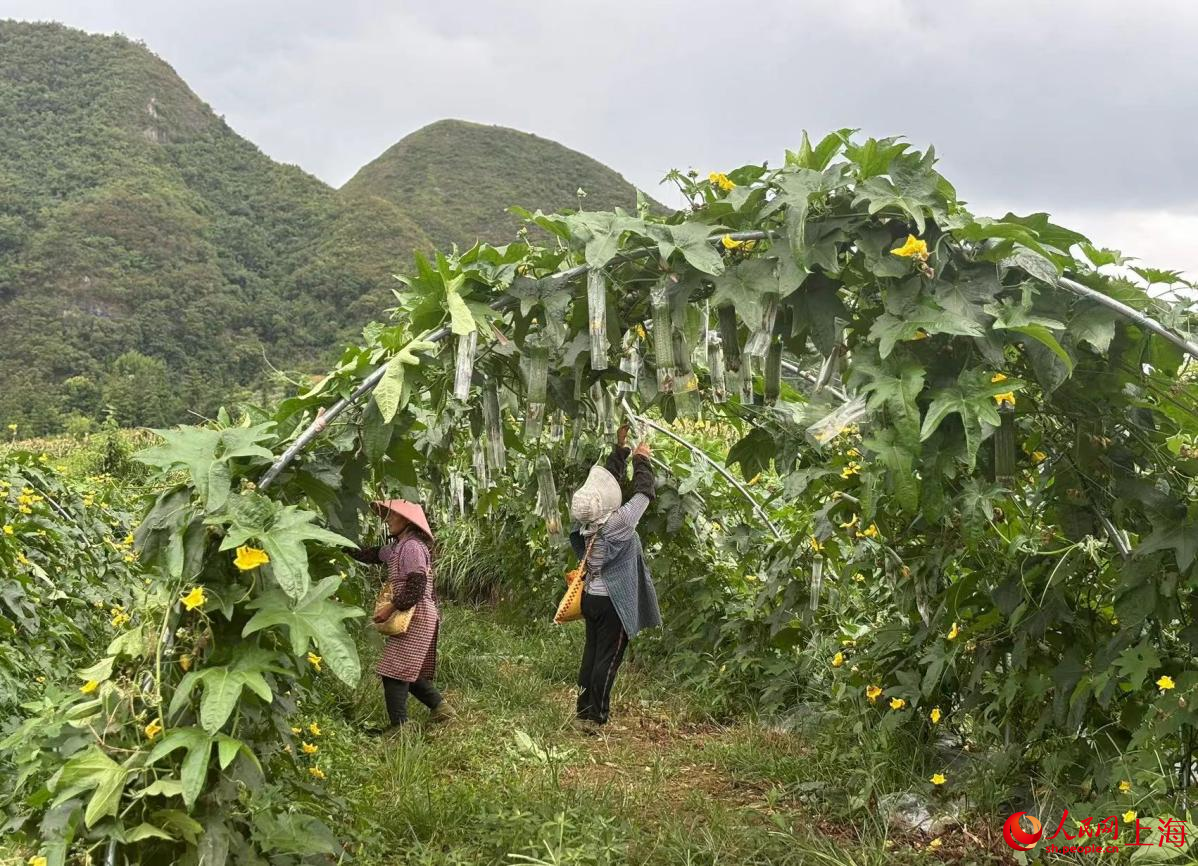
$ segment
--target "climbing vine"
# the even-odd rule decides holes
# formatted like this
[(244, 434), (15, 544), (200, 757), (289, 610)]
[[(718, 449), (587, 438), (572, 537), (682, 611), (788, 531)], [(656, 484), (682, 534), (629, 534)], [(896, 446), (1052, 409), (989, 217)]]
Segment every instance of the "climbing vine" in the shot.
[[(139, 622), (78, 677), (90, 689), (34, 715), (7, 740), (18, 774), (10, 809), (39, 816), (49, 862), (62, 864), (72, 845), (98, 845), (129, 862), (285, 863), (341, 845), (324, 823), (318, 754), (295, 749), (293, 692), (327, 675), (352, 683), (362, 672), (349, 626), (361, 614), (343, 578), (366, 498), (378, 488), (482, 516), (514, 494), (524, 498), (546, 545), (561, 538), (569, 474), (595, 438), (632, 414), (711, 424), (708, 452), (728, 440), (727, 465), (738, 468), (753, 504), (697, 457), (688, 469), (665, 473), (649, 531), (667, 529), (652, 555), (665, 596), (720, 549), (726, 552), (706, 578), (736, 584), (736, 594), (706, 583), (674, 622), (689, 638), (678, 651), (736, 646), (739, 670), (804, 670), (806, 685), (763, 690), (779, 706), (809, 688), (842, 702), (860, 727), (903, 728), (929, 739), (938, 725), (1004, 748), (1056, 781), (1112, 791), (1120, 779), (1155, 778), (1162, 752), (1174, 761), (1193, 730), (1198, 628), (1191, 599), (1198, 576), (1198, 388), (1185, 353), (1196, 310), (1147, 291), (1179, 275), (1142, 268), (1037, 214), (990, 219), (969, 214), (927, 153), (894, 139), (860, 141), (844, 130), (788, 153), (780, 168), (752, 165), (713, 175), (670, 174), (690, 206), (667, 217), (628, 212), (530, 213), (519, 241), (417, 259), (388, 322), (371, 324), (325, 379), (271, 410), (247, 407), (208, 426), (161, 431), (162, 443), (141, 455), (167, 486), (146, 508), (135, 541), (153, 588)], [(780, 539), (762, 527), (761, 509), (778, 519)]]

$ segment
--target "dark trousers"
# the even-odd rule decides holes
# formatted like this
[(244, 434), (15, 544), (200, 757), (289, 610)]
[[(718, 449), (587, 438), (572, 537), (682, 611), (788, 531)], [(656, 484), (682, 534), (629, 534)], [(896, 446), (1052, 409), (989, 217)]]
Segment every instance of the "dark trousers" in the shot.
[(610, 695), (629, 640), (610, 598), (583, 593), (582, 610), (585, 622), (585, 647), (578, 682), (580, 691), (577, 702), (577, 717), (602, 724), (608, 721), (610, 710)]
[(410, 683), (384, 676), (382, 678), (386, 708), (391, 725), (395, 726), (404, 724), (408, 720), (407, 705), (409, 693), (433, 711), (443, 702), (443, 698), (430, 680), (420, 679)]

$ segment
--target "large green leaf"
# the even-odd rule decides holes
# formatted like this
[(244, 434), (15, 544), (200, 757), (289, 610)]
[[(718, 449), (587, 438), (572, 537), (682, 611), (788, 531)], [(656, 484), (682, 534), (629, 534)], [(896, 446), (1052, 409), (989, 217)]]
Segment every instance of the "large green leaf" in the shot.
[(881, 428), (876, 435), (863, 441), (864, 447), (877, 456), (888, 471), (888, 480), (901, 507), (909, 513), (913, 513), (918, 509), (919, 495), (919, 483), (914, 471), (914, 454), (908, 446), (901, 441), (894, 430)]
[(317, 583), (303, 599), (294, 603), (283, 592), (273, 591), (254, 600), (247, 606), (257, 611), (244, 628), (243, 635), (247, 636), (266, 627), (282, 626), (288, 629), (294, 655), (303, 656), (312, 643), (337, 677), (353, 686), (360, 676), (360, 662), (355, 644), (342, 625), (343, 620), (364, 615), (360, 609), (343, 605), (330, 599), (342, 583), (338, 577), (330, 576)]
[(150, 766), (178, 749), (185, 749), (187, 753), (182, 763), (180, 777), (184, 802), (189, 808), (194, 805), (203, 789), (203, 785), (206, 778), (211, 749), (214, 741), (213, 737), (202, 729), (192, 727), (172, 729), (165, 734), (163, 738), (151, 751), (145, 762)]
[(726, 305), (733, 306), (741, 320), (755, 327), (761, 320), (765, 295), (779, 293), (779, 284), (775, 271), (776, 265), (771, 259), (753, 258), (738, 263), (714, 279), (715, 290), (710, 299), (711, 307), (716, 308)]
[(713, 231), (712, 227), (694, 223), (683, 223), (675, 226), (656, 227), (652, 234), (658, 241), (659, 251), (663, 259), (668, 260), (675, 250), (681, 253), (687, 262), (701, 272), (712, 275), (718, 275), (724, 272), (724, 262), (709, 240)]
[(466, 280), (465, 275), (460, 275), (446, 284), (446, 302), (451, 318), (451, 332), (456, 335), (464, 335), (475, 331), (477, 327), (474, 317), (466, 301), (462, 298), (460, 291)]
[(920, 424), (921, 416), (916, 397), (923, 391), (926, 371), (921, 365), (912, 360), (903, 361), (895, 368), (887, 368), (867, 358), (859, 358), (854, 361), (852, 369), (854, 380), (859, 376), (866, 379), (858, 388), (863, 393), (869, 395), (868, 405), (873, 410), (885, 407), (887, 419), (897, 432), (900, 441), (913, 449), (920, 440)]
[(67, 761), (58, 775), (52, 792), (56, 795), (52, 805), (57, 806), (69, 799), (89, 790), (93, 791), (84, 815), (84, 823), (89, 828), (102, 818), (116, 814), (130, 771), (121, 766), (94, 745)]
[(967, 369), (960, 374), (957, 384), (934, 391), (921, 429), (920, 440), (925, 441), (933, 435), (946, 417), (952, 414), (959, 415), (964, 429), (966, 463), (972, 471), (975, 464), (977, 451), (982, 439), (982, 423), (997, 427), (1002, 422), (993, 399), (999, 393), (1021, 391), (1023, 386), (1018, 380), (1010, 379), (997, 383), (991, 382), (988, 374), (981, 370)]
[(313, 541), (329, 546), (356, 547), (355, 542), (313, 524), (318, 515), (295, 506), (277, 507), (267, 529), (262, 530), (254, 526), (244, 526), (234, 522), (221, 545), (221, 550), (228, 550), (242, 545), (252, 538), (256, 538), (270, 557), (270, 570), (280, 587), (293, 598), (301, 598), (308, 592), (309, 584), (308, 557), (306, 542)]
[(912, 305), (899, 314), (886, 311), (876, 318), (869, 332), (869, 339), (878, 343), (879, 354), (883, 359), (889, 356), (898, 342), (920, 339), (922, 334), (949, 334), (963, 336), (980, 336), (985, 332), (976, 322), (942, 308), (930, 297), (922, 296)]
[(1173, 550), (1178, 569), (1185, 574), (1198, 556), (1198, 520), (1186, 519), (1157, 526), (1153, 533), (1135, 549), (1136, 556), (1143, 556), (1163, 550)]

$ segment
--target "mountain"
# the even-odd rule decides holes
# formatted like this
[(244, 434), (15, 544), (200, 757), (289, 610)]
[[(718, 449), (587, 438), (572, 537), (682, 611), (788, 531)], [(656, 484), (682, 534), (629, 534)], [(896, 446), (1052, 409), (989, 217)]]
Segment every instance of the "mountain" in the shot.
[(618, 173), (590, 157), (533, 134), (498, 126), (489, 126), (458, 120), (440, 120), (407, 136), (363, 168), (341, 188), (347, 197), (371, 193), (394, 203), (411, 216), (435, 245), (446, 248), (452, 243), (466, 249), (482, 238), (500, 243), (514, 239), (521, 222), (506, 210), (514, 205), (548, 212), (580, 208), (579, 189), (584, 190), (586, 210), (604, 210), (619, 207), (635, 210), (636, 189)]
[(414, 251), (482, 237), (502, 244), (513, 236), (515, 223), (503, 210), (511, 204), (553, 210), (577, 205), (576, 188), (587, 189), (587, 208), (634, 205), (636, 192), (615, 173), (573, 150), (514, 130), (445, 120), (412, 134), (374, 161), (338, 192), (295, 166), (278, 164), (236, 133), (180, 79), (171, 67), (144, 46), (119, 36), (95, 36), (57, 25), (0, 21), (0, 383), (0, 424), (18, 423), (23, 435), (86, 428), (106, 415), (123, 425), (160, 425), (212, 412), (222, 401), (289, 388), (272, 369), (324, 370), (332, 351), (393, 303), (391, 274), (406, 267)]

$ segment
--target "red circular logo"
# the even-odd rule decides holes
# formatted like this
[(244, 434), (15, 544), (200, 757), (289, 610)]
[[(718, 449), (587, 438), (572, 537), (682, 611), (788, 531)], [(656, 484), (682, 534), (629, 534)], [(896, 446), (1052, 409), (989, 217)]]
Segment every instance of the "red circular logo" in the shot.
[[(1042, 835), (1042, 824), (1038, 819), (1024, 812), (1012, 814), (1005, 822), (1003, 828), (1003, 834), (1006, 844), (1013, 849), (1026, 852), (1031, 850)], [(1032, 832), (1029, 833), (1023, 829), (1020, 823), (1020, 817), (1025, 817), (1032, 826)]]

